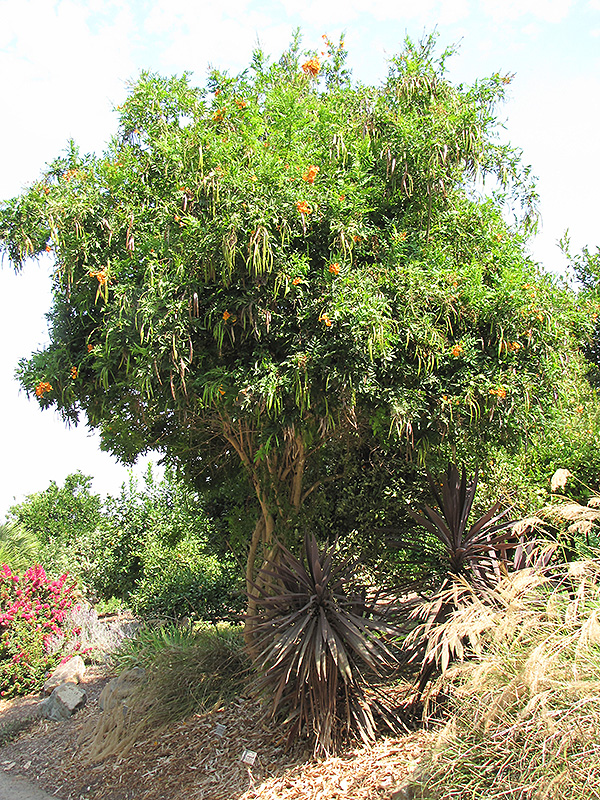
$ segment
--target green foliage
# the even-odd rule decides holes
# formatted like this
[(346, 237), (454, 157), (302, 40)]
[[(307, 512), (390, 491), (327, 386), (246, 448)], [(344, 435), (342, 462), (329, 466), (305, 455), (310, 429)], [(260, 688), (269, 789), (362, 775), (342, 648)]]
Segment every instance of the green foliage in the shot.
[(126, 607), (123, 601), (113, 596), (105, 600), (104, 599), (98, 600), (94, 605), (94, 609), (99, 616), (104, 615), (109, 615), (118, 614), (124, 611)]
[(27, 536), (38, 541), (37, 558), (49, 573), (56, 576), (66, 572), (84, 585), (94, 589), (94, 573), (98, 566), (95, 542), (101, 536), (100, 529), (106, 526), (106, 519), (103, 513), (101, 496), (91, 493), (92, 478), (77, 472), (67, 476), (62, 487), (52, 480), (47, 489), (28, 496), (20, 503), (10, 508), (8, 513), (9, 519), (25, 531)]
[(206, 710), (223, 700), (231, 699), (242, 692), (247, 678), (249, 665), (243, 646), (242, 632), (239, 626), (225, 624), (187, 628), (171, 624), (158, 627), (143, 627), (134, 638), (127, 640), (114, 656), (115, 667), (119, 671), (141, 666), (148, 676), (143, 693), (149, 701), (160, 699), (169, 716), (169, 720), (184, 718), (194, 711)]
[[(570, 248), (570, 238), (567, 230), (559, 244), (568, 260), (578, 282), (582, 289), (582, 296), (593, 303), (600, 299), (600, 248), (597, 247), (595, 252), (591, 252), (589, 248), (584, 247), (580, 254), (572, 254)], [(588, 362), (588, 377), (590, 381), (597, 389), (600, 385), (600, 323), (598, 319), (598, 312), (597, 307), (592, 315), (594, 327), (593, 335), (584, 348), (584, 354)]]
[(228, 554), (216, 555), (212, 550), (209, 541), (211, 527), (198, 494), (168, 468), (162, 481), (155, 481), (150, 467), (142, 489), (133, 478), (127, 486), (123, 486), (119, 497), (107, 500), (106, 513), (110, 520), (110, 541), (105, 543), (104, 556), (101, 560), (104, 584), (103, 595), (125, 598), (139, 613), (199, 619), (224, 619), (239, 606), (239, 594), (235, 594), (239, 571)]
[(92, 533), (100, 522), (102, 501), (99, 495), (91, 493), (92, 478), (77, 472), (67, 476), (62, 487), (53, 480), (46, 490), (28, 496), (25, 501), (14, 506), (9, 511), (9, 516), (26, 529), (36, 534), (40, 541), (46, 545), (54, 541), (59, 541), (66, 546), (72, 545), (77, 540)]
[(189, 535), (174, 546), (156, 540), (146, 542), (142, 557), (142, 569), (141, 576), (129, 597), (132, 607), (137, 613), (148, 616), (167, 616), (175, 619), (185, 617), (215, 621), (222, 620), (237, 614), (241, 609), (242, 593), (234, 594), (238, 576), (238, 568), (228, 559), (220, 559), (208, 552), (205, 543)]
[(240, 594), (236, 592), (239, 570), (228, 553), (216, 555), (209, 544), (211, 528), (198, 494), (168, 468), (163, 479), (158, 482), (149, 467), (142, 486), (132, 477), (117, 497), (107, 497), (103, 504), (99, 497), (89, 493), (90, 478), (79, 473), (69, 476), (61, 488), (53, 482), (47, 490), (37, 493), (11, 509), (11, 513), (30, 535), (45, 525), (39, 557), (46, 567), (55, 571), (66, 569), (77, 578), (93, 600), (120, 602), (132, 606), (141, 614), (214, 620), (228, 617), (239, 605)]
[[(346, 70), (344, 46), (328, 42), (325, 60), (301, 52), (299, 38), (273, 63), (256, 51), (250, 68), (237, 77), (214, 70), (205, 89), (193, 87), (188, 76), (169, 78), (143, 73), (119, 109), (119, 130), (103, 155), (82, 156), (73, 144), (24, 194), (0, 207), (0, 243), (17, 269), (26, 257), (50, 250), (56, 259), (50, 346), (21, 362), (18, 374), (26, 392), (72, 421), (83, 411), (107, 448), (126, 462), (152, 447), (163, 450), (201, 485), (242, 466), (240, 481), (256, 498), (264, 522), (252, 533), (251, 560), (261, 540), (267, 544), (277, 524), (281, 537), (291, 537), (301, 505), (312, 492), (302, 484), (311, 472), (311, 463), (333, 440), (392, 442), (414, 460), (436, 459), (450, 448), (517, 452), (544, 424), (560, 426), (577, 384), (582, 384), (580, 343), (591, 341), (596, 301), (579, 299), (562, 281), (543, 274), (525, 255), (526, 236), (534, 220), (535, 190), (514, 149), (498, 142), (495, 111), (511, 79), (496, 74), (471, 86), (452, 86), (444, 70), (449, 51), (436, 55), (434, 36), (405, 46), (380, 86), (353, 85)], [(474, 182), (485, 176), (495, 179), (501, 191), (490, 200), (477, 196)], [(504, 221), (511, 210), (519, 217), (511, 227)]]
[(17, 523), (13, 522), (0, 525), (0, 564), (7, 565), (13, 570), (20, 572), (24, 571), (31, 564), (38, 560), (39, 542), (35, 534)]
[(272, 698), (272, 716), (281, 715), (288, 727), (288, 745), (302, 734), (314, 740), (315, 753), (327, 753), (352, 731), (357, 731), (366, 743), (374, 740), (376, 727), (374, 712), (381, 714), (392, 729), (399, 727), (398, 720), (375, 691), (367, 694), (366, 690), (376, 677), (390, 670), (396, 662), (385, 641), (396, 631), (383, 620), (383, 608), (367, 601), (365, 589), (359, 585), (355, 575), (356, 565), (336, 557), (335, 546), (321, 553), (314, 537), (306, 536), (304, 558), (300, 561), (281, 545), (279, 559), (266, 564), (258, 574), (255, 592), (259, 609), (255, 620), (257, 639), (254, 645), (258, 655), (254, 663), (263, 674), (256, 684), (256, 690)]

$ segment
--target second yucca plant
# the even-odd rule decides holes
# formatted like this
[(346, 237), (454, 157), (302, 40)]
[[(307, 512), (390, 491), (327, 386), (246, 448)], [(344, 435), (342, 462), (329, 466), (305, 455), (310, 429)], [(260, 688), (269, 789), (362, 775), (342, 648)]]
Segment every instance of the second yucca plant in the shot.
[(256, 661), (260, 674), (257, 689), (272, 698), (272, 715), (283, 715), (288, 728), (288, 744), (301, 734), (313, 738), (315, 753), (330, 753), (344, 736), (354, 729), (367, 742), (375, 737), (376, 716), (380, 716), (394, 729), (401, 724), (374, 688), (366, 689), (372, 678), (388, 671), (395, 665), (395, 658), (385, 641), (396, 632), (384, 618), (384, 607), (366, 599), (366, 592), (358, 586), (354, 566), (350, 560), (337, 558), (335, 545), (325, 550), (320, 550), (314, 537), (306, 536), (303, 559), (298, 559), (283, 546), (278, 547), (277, 560), (266, 564), (259, 574), (256, 584), (259, 609), (256, 620), (259, 654)]
[[(439, 638), (443, 625), (454, 610), (461, 604), (465, 586), (475, 592), (494, 586), (508, 565), (508, 554), (525, 548), (513, 531), (515, 520), (505, 518), (509, 510), (500, 511), (501, 503), (496, 502), (474, 522), (470, 522), (478, 481), (478, 472), (472, 477), (468, 477), (464, 465), (461, 471), (450, 462), (445, 476), (436, 480), (427, 472), (430, 490), (438, 506), (438, 511), (425, 504), (419, 511), (407, 510), (412, 518), (440, 541), (443, 546), (447, 572), (430, 598), (424, 600), (424, 593), (414, 586), (403, 606), (416, 626), (403, 643), (409, 661), (421, 663), (414, 703), (418, 704), (426, 686), (436, 672), (439, 652), (444, 652), (448, 658), (448, 649)], [(462, 640), (456, 640), (455, 647), (459, 652), (462, 647)]]

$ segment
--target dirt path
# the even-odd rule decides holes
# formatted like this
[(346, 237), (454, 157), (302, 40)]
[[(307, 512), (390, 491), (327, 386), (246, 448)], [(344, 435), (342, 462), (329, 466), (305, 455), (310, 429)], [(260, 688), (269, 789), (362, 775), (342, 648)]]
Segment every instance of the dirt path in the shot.
[(27, 779), (20, 775), (10, 776), (4, 772), (0, 772), (0, 800), (57, 800), (53, 797)]

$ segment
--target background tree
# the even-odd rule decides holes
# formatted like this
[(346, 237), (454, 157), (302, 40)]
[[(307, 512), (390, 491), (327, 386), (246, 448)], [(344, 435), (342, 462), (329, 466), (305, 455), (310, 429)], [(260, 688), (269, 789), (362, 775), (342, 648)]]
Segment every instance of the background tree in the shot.
[(38, 544), (34, 555), (24, 566), (28, 567), (38, 562), (43, 564), (49, 574), (56, 577), (67, 571), (85, 580), (96, 565), (95, 548), (93, 543), (102, 528), (108, 526), (103, 510), (102, 498), (91, 491), (92, 477), (77, 472), (67, 476), (62, 486), (53, 480), (45, 490), (28, 495), (22, 502), (11, 507), (8, 512), (8, 519)]
[(13, 525), (0, 526), (0, 564), (19, 565), (24, 569), (39, 562), (49, 573), (57, 576), (65, 572), (78, 581), (82, 592), (92, 601), (133, 608), (140, 615), (224, 619), (240, 606), (241, 594), (237, 566), (230, 553), (219, 547), (198, 493), (168, 468), (160, 481), (155, 477), (150, 464), (141, 484), (133, 477), (121, 487), (119, 496), (102, 498), (90, 492), (91, 477), (78, 473), (67, 476), (62, 487), (52, 482), (47, 489), (29, 496), (9, 510)]
[(118, 597), (142, 615), (215, 620), (226, 618), (239, 609), (242, 596), (236, 564), (230, 552), (219, 549), (212, 535), (212, 527), (198, 493), (168, 468), (160, 481), (155, 478), (150, 465), (141, 486), (134, 478), (122, 486), (119, 496), (106, 498), (105, 511), (109, 525), (96, 544), (98, 567), (95, 583), (105, 597)]
[[(188, 79), (142, 74), (119, 110), (119, 131), (103, 156), (82, 156), (73, 144), (25, 194), (1, 206), (1, 245), (17, 268), (26, 257), (48, 250), (57, 259), (49, 346), (21, 363), (19, 374), (26, 391), (73, 421), (84, 411), (91, 426), (100, 429), (103, 445), (125, 462), (154, 447), (183, 467), (200, 485), (236, 468), (257, 500), (258, 518), (248, 544), (246, 576), (250, 588), (258, 553), (271, 550), (275, 526), (285, 539), (306, 499), (341, 472), (323, 450), (386, 440), (416, 460), (448, 444), (455, 450), (469, 441), (512, 449), (566, 396), (565, 366), (578, 363), (578, 343), (590, 327), (565, 285), (543, 274), (527, 259), (523, 243), (534, 218), (535, 191), (517, 151), (498, 142), (496, 109), (510, 79), (498, 74), (467, 87), (451, 85), (445, 74), (446, 52), (436, 56), (433, 37), (405, 46), (380, 87), (353, 85), (345, 69), (345, 46), (325, 41), (325, 56), (301, 54), (298, 36), (279, 61), (271, 64), (258, 50), (249, 69), (237, 78), (214, 70), (204, 90), (193, 87)], [(499, 189), (492, 198), (479, 197), (475, 189), (485, 176)], [(512, 208), (519, 218), (510, 227), (505, 220)]]

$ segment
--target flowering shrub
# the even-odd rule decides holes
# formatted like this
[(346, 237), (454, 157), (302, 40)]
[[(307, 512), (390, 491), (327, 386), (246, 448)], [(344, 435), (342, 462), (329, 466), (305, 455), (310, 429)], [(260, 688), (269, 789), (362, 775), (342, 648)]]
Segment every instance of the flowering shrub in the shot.
[(49, 579), (41, 565), (30, 567), (21, 576), (4, 564), (0, 569), (0, 697), (27, 693), (39, 686), (48, 671), (53, 669), (59, 662), (67, 646), (79, 632), (71, 623), (69, 613), (76, 600), (75, 583), (68, 583), (67, 573), (55, 580)]

